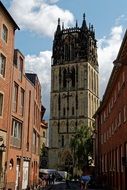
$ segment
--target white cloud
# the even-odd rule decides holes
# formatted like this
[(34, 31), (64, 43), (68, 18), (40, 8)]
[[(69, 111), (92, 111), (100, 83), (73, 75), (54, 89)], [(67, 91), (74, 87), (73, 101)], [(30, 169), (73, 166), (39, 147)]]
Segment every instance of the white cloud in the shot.
[(101, 39), (98, 40), (98, 60), (99, 64), (100, 82), (100, 96), (102, 99), (102, 96), (104, 93), (110, 75), (113, 67), (113, 62), (116, 58), (121, 44), (123, 32), (123, 30), (122, 26), (114, 26), (111, 30), (111, 31), (109, 35), (110, 36), (106, 36)]
[(38, 55), (27, 55), (25, 58), (26, 65), (25, 63), (26, 68), (26, 72), (33, 72), (37, 74), (40, 82), (41, 82), (42, 90), (42, 103), (45, 107), (46, 108), (46, 112), (45, 117), (48, 118), (49, 116), (50, 100), (50, 89), (51, 77), (50, 73), (51, 69), (51, 52), (49, 51), (43, 51), (45, 52), (40, 52), (40, 54)]
[(11, 1), (10, 12), (11, 14), (16, 21), (18, 25), (22, 28), (26, 29), (45, 36), (50, 36), (52, 37), (56, 28), (58, 18), (61, 18), (61, 21), (64, 22), (65, 26), (66, 28), (74, 22), (74, 17), (72, 13), (68, 10), (63, 10), (65, 9), (60, 8), (55, 4), (53, 4), (59, 0), (46, 0), (48, 1), (42, 0), (23, 0), (21, 1), (13, 0)]

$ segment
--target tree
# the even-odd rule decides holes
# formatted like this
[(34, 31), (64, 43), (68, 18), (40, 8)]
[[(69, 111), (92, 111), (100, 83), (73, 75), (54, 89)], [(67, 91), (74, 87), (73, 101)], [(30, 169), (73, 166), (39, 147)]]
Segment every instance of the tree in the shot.
[(91, 134), (91, 132), (88, 127), (82, 126), (78, 129), (77, 129), (75, 134), (72, 138), (70, 142), (70, 146), (73, 154), (74, 162), (74, 167), (78, 167), (80, 170), (84, 165), (88, 165), (90, 160), (89, 161), (89, 157), (92, 157), (93, 147), (92, 139)]
[(44, 143), (43, 143), (40, 150), (40, 168), (47, 168), (47, 164), (48, 158), (47, 149)]

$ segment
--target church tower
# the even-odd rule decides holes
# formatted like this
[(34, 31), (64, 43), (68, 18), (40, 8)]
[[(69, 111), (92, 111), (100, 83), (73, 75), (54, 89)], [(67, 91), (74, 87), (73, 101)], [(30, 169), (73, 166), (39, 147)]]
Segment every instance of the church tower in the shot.
[(60, 19), (58, 19), (58, 23), (56, 31), (54, 36), (52, 57), (51, 78), (51, 91), (50, 114), (50, 136), (49, 143), (50, 141), (49, 160), (49, 167), (58, 169), (63, 170), (70, 170), (73, 165), (73, 159), (72, 154), (70, 148), (70, 141), (76, 130), (76, 128), (80, 128), (81, 126), (93, 128), (93, 115), (97, 109), (99, 104), (98, 83), (98, 71), (97, 50), (97, 46), (95, 36), (95, 32), (92, 25), (87, 26), (84, 13), (83, 18), (82, 26), (78, 27), (77, 21), (76, 26), (72, 28), (64, 29), (63, 25), (61, 29)]

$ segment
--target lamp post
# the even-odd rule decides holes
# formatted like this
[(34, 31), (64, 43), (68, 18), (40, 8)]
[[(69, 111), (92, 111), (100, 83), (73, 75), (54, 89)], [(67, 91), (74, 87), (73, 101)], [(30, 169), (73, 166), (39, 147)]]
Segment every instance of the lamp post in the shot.
[(5, 152), (6, 151), (6, 147), (3, 142), (0, 146), (0, 151)]

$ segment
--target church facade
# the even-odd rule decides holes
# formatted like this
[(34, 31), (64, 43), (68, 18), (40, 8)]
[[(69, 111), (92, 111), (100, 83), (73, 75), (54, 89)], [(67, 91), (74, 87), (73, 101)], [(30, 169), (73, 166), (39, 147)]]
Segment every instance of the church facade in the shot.
[(83, 17), (82, 26), (78, 27), (77, 21), (76, 26), (72, 28), (64, 29), (64, 25), (61, 28), (60, 19), (58, 19), (58, 23), (56, 31), (54, 36), (52, 58), (51, 76), (50, 117), (50, 126), (49, 128), (50, 132), (49, 147), (50, 145), (49, 156), (49, 167), (58, 169), (63, 170), (70, 170), (73, 166), (73, 158), (70, 147), (70, 143), (71, 139), (75, 133), (76, 129), (81, 127), (81, 126), (93, 128), (94, 118), (93, 120), (93, 115), (97, 109), (99, 104), (98, 81), (98, 71), (97, 50), (97, 46), (95, 36), (95, 32), (92, 25), (87, 26), (84, 13)]

